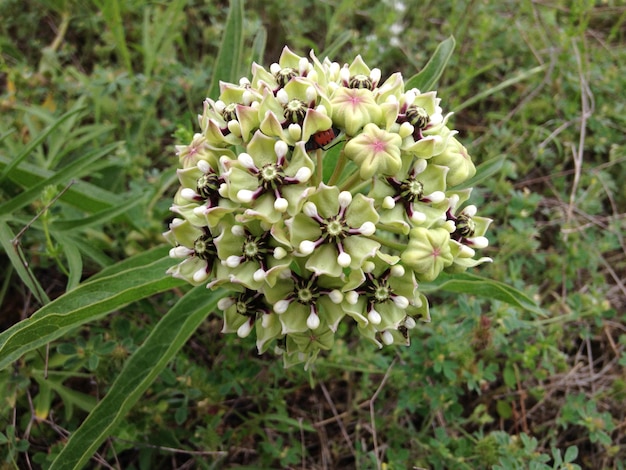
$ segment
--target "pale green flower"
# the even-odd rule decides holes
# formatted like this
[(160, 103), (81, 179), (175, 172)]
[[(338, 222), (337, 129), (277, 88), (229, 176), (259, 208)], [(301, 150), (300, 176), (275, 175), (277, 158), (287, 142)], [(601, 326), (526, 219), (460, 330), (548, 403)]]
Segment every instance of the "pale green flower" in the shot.
[(451, 265), (454, 259), (453, 249), (450, 243), (450, 233), (444, 228), (433, 228), (415, 227), (409, 233), (409, 241), (405, 251), (401, 255), (402, 262), (412, 269), (415, 273), (419, 280), (428, 281), (432, 281), (442, 272), (444, 268)]
[(358, 165), (361, 178), (368, 179), (375, 175), (394, 175), (401, 169), (402, 165), (401, 152), (400, 148), (402, 140), (398, 134), (389, 132), (379, 128), (376, 124), (370, 123), (364, 127), (363, 132), (348, 141), (345, 146), (344, 150), (346, 157), (353, 161)]
[(336, 126), (343, 129), (348, 137), (356, 136), (363, 127), (369, 124), (380, 124), (383, 117), (382, 110), (376, 101), (373, 93), (370, 89), (340, 87), (335, 91), (330, 100), (332, 121)]

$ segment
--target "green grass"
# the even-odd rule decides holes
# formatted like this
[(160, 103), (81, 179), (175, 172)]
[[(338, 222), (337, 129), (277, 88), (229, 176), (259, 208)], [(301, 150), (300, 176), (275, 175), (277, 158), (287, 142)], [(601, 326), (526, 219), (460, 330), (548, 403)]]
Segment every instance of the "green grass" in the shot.
[[(626, 7), (620, 1), (590, 2), (421, 2), (417, 5), (362, 0), (321, 2), (250, 1), (229, 10), (227, 2), (20, 1), (6, 0), (0, 4), (0, 248), (3, 269), (0, 278), (0, 468), (72, 468), (76, 462), (91, 468), (427, 468), (431, 469), (622, 468), (626, 457), (625, 413), (626, 319), (626, 185), (625, 101)], [(528, 299), (504, 291), (490, 298), (465, 293), (472, 278), (460, 278), (429, 292), (432, 321), (413, 332), (411, 346), (377, 349), (356, 339), (345, 324), (339, 330), (335, 347), (307, 372), (298, 367), (285, 370), (272, 354), (257, 355), (253, 339), (222, 334), (213, 296), (162, 275), (168, 263), (162, 234), (171, 218), (169, 207), (177, 185), (175, 144), (190, 140), (205, 96), (213, 96), (217, 82), (249, 75), (251, 60), (270, 65), (285, 44), (304, 56), (310, 48), (343, 64), (360, 53), (368, 65), (409, 78), (421, 70), (441, 42), (453, 35), (457, 45), (436, 85), (444, 110), (454, 111), (453, 126), (483, 172), (471, 198), (493, 220), (487, 254), (495, 263), (469, 271), (520, 290)]]

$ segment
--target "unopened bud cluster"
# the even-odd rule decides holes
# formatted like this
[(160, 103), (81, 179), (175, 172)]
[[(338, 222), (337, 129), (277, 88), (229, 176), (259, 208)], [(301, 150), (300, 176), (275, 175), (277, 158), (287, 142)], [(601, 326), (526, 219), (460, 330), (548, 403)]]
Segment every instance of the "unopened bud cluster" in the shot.
[(442, 271), (457, 272), (491, 259), (476, 256), (475, 250), (488, 246), (484, 235), (491, 220), (476, 215), (476, 206), (466, 204), (472, 189), (457, 189), (476, 172), (470, 156), (447, 125), (448, 115), (443, 115), (436, 93), (404, 88), (404, 80), (399, 72), (382, 81), (380, 69), (370, 69), (359, 56), (344, 66), (326, 59), (300, 57), (285, 47), (279, 61), (267, 69), (253, 63), (251, 78), (242, 78), (238, 84), (222, 83), (218, 99), (206, 98), (199, 120), (200, 130), (188, 145), (177, 146), (179, 186), (171, 209), (176, 215), (164, 236), (174, 245), (169, 255), (181, 261), (168, 272), (195, 285), (224, 288), (229, 293), (218, 302), (224, 318), (223, 330), (244, 337), (255, 331), (259, 354), (271, 347), (284, 357), (285, 365), (313, 361), (320, 350), (331, 349), (340, 322), (352, 322), (354, 330), (378, 345), (409, 342), (409, 333), (418, 320), (429, 321), (428, 301), (418, 288), (418, 281), (433, 281)]

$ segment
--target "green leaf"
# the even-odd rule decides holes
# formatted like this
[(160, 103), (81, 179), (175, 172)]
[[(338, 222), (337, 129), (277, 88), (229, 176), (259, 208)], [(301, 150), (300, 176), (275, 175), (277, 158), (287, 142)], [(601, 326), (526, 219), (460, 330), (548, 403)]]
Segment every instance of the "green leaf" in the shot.
[[(61, 200), (78, 208), (89, 212), (93, 212), (121, 204), (125, 201), (120, 195), (110, 192), (92, 184), (82, 181), (77, 181), (61, 196)], [(43, 181), (49, 180), (55, 173), (37, 166), (24, 162), (17, 167), (13, 169), (7, 177), (13, 182), (25, 188), (30, 188), (41, 183)], [(5, 167), (11, 163), (11, 159), (3, 155), (0, 155), (0, 168)]]
[(45, 187), (49, 185), (55, 185), (63, 181), (67, 182), (72, 178), (88, 171), (91, 164), (114, 150), (119, 144), (115, 143), (94, 149), (75, 161), (53, 174), (48, 178), (31, 187), (15, 197), (0, 205), (0, 214), (5, 213), (10, 213), (28, 204), (37, 198)]
[(45, 129), (34, 139), (17, 155), (10, 159), (10, 163), (4, 168), (0, 174), (0, 182), (2, 182), (11, 172), (17, 166), (38, 146), (65, 121), (72, 117), (74, 115), (84, 110), (82, 107), (78, 107), (69, 111), (60, 117)]
[(82, 324), (95, 320), (130, 303), (184, 284), (182, 280), (175, 279), (164, 272), (174, 263), (171, 259), (166, 257), (166, 250), (162, 247), (162, 255), (160, 259), (145, 265), (131, 268), (111, 275), (86, 282), (41, 308), (30, 317), (14, 325), (0, 334), (0, 370), (8, 366), (24, 354), (60, 337)]
[(83, 267), (83, 263), (79, 248), (68, 238), (60, 234), (53, 233), (54, 237), (58, 242), (60, 244), (67, 261), (69, 275), (66, 288), (66, 292), (75, 288), (80, 282), (82, 275)]
[(455, 186), (454, 189), (463, 189), (478, 186), (479, 183), (494, 175), (500, 171), (506, 157), (504, 156), (499, 156), (484, 162), (477, 167), (475, 176), (459, 185)]
[(14, 245), (15, 235), (5, 220), (0, 219), (0, 243), (23, 283), (25, 284), (41, 305), (48, 304), (50, 300), (45, 291), (31, 272), (25, 262), (18, 253), (18, 247)]
[(452, 35), (438, 45), (433, 55), (423, 69), (418, 73), (406, 81), (405, 86), (406, 91), (415, 88), (423, 92), (433, 90), (438, 80), (442, 74), (455, 48), (455, 40)]
[(51, 225), (51, 230), (65, 231), (81, 229), (94, 225), (100, 224), (112, 219), (117, 216), (126, 213), (131, 208), (144, 200), (144, 197), (138, 197), (131, 194), (128, 200), (118, 205), (98, 212), (90, 216), (71, 220), (56, 221)]
[(219, 84), (220, 80), (233, 83), (237, 83), (239, 78), (243, 52), (243, 17), (244, 13), (243, 0), (230, 0), (230, 7), (220, 48), (215, 64), (210, 85), (207, 96), (211, 97), (215, 99), (220, 95)]
[(77, 468), (85, 465), (101, 444), (112, 432), (168, 363), (182, 347), (198, 327), (215, 308), (221, 295), (220, 291), (208, 292), (204, 286), (198, 286), (180, 299), (176, 305), (165, 315), (152, 331), (142, 346), (129, 358), (120, 374), (112, 385), (108, 393), (98, 404), (77, 430), (71, 435), (66, 445), (52, 463), (51, 470)]
[(527, 79), (533, 75), (547, 69), (547, 63), (521, 72), (514, 77), (504, 81), (493, 87), (488, 88), (474, 95), (470, 98), (462, 103), (453, 110), (457, 113), (463, 109), (471, 105), (484, 99), (489, 96), (498, 92), (517, 83)]
[(434, 281), (427, 284), (426, 283), (420, 284), (420, 290), (425, 292), (439, 290), (450, 292), (466, 294), (492, 299), (498, 300), (534, 313), (540, 316), (548, 316), (532, 299), (522, 292), (504, 283), (468, 273), (461, 273), (451, 274), (443, 273)]

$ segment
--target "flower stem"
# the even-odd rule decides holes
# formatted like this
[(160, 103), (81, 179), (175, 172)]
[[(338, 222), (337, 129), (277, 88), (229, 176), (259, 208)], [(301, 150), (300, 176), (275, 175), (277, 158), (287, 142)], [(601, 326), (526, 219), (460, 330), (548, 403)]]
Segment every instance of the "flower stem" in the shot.
[(335, 185), (338, 181), (344, 169), (347, 162), (343, 149), (339, 156), (334, 170), (327, 184), (331, 186)]
[(366, 236), (367, 238), (377, 242), (386, 247), (396, 250), (400, 252), (404, 251), (406, 247), (406, 243), (395, 242), (386, 238), (380, 237), (375, 235)]

